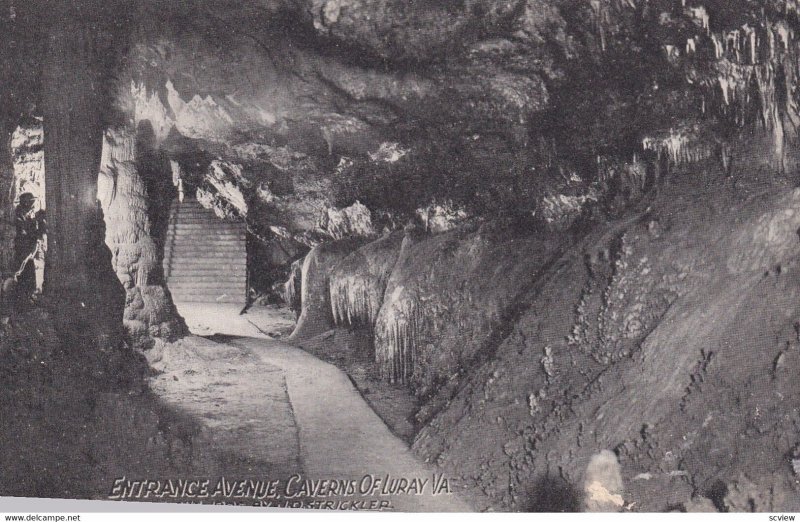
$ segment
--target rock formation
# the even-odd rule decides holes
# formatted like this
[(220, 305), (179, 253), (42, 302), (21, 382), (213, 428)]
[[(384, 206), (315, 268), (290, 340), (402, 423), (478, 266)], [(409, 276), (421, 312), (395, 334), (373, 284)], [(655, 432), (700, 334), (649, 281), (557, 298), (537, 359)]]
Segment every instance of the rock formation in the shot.
[[(410, 387), (416, 398), (414, 451), (456, 477), (481, 508), (534, 509), (544, 505), (541, 489), (556, 483), (565, 508), (797, 510), (797, 413), (797, 299), (798, 164), (800, 7), (795, 0), (466, 0), (459, 2), (406, 2), (398, 0), (277, 0), (149, 2), (122, 10), (118, 2), (78, 1), (49, 12), (51, 2), (34, 0), (2, 9), (0, 55), (5, 81), (0, 90), (0, 247), (11, 245), (12, 164), (40, 158), (12, 158), (10, 135), (16, 129), (42, 117), (49, 231), (45, 295), (56, 329), (73, 349), (100, 354), (91, 366), (104, 375), (130, 361), (106, 361), (125, 337), (140, 347), (184, 332), (160, 273), (164, 221), (176, 176), (218, 215), (242, 218), (254, 243), (252, 265), (265, 292), (290, 272), (285, 300), (302, 309), (292, 340), (305, 340), (338, 327), (363, 330), (374, 345), (374, 367), (387, 380)], [(0, 248), (0, 268), (8, 272), (7, 248)], [(297, 262), (305, 253), (298, 287)]]

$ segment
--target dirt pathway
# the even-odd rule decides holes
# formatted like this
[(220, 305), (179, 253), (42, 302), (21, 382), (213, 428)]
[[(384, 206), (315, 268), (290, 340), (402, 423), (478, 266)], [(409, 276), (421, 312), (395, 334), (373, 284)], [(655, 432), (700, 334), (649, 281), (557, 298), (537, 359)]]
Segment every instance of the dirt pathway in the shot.
[(385, 483), (387, 474), (390, 479), (421, 479), (427, 481), (421, 495), (409, 493), (374, 498), (390, 499), (395, 509), (413, 511), (470, 511), (469, 506), (453, 495), (444, 494), (432, 495), (434, 471), (418, 461), (403, 442), (392, 434), (387, 427), (362, 398), (345, 374), (333, 365), (324, 362), (300, 349), (278, 341), (242, 338), (230, 341), (231, 345), (243, 347), (266, 363), (279, 367), (284, 371), (287, 387), (299, 433), (301, 463), (306, 477), (320, 479), (342, 479), (361, 480), (368, 474), (378, 477)]
[(225, 476), (238, 479), (272, 477), (284, 478), (301, 471), (297, 428), (291, 408), (284, 372), (280, 368), (266, 363), (242, 349), (197, 337), (188, 337), (168, 346), (161, 357), (153, 366), (164, 373), (150, 380), (150, 388), (172, 409), (200, 424), (200, 432), (193, 435), (193, 444), (208, 447), (219, 457), (221, 470)]
[[(470, 507), (452, 494), (446, 494), (443, 485), (438, 495), (433, 495), (434, 471), (414, 457), (406, 444), (394, 435), (363, 399), (344, 372), (297, 347), (269, 338), (239, 315), (227, 322), (216, 316), (214, 327), (199, 325), (216, 333), (214, 338), (189, 337), (166, 347), (150, 364), (163, 373), (151, 380), (151, 388), (168, 406), (199, 421), (202, 430), (194, 443), (209, 445), (222, 459), (223, 473), (230, 478), (275, 477), (283, 480), (298, 472), (303, 479), (352, 480), (366, 487), (373, 477), (380, 480), (372, 494), (354, 497), (366, 500), (389, 500), (392, 509), (406, 511), (471, 511)], [(381, 495), (385, 485), (401, 485), (404, 480), (406, 492), (393, 495)], [(344, 497), (326, 496), (323, 501), (354, 500), (353, 496)], [(211, 317), (219, 310), (203, 310), (202, 316)], [(263, 316), (264, 329), (271, 326), (270, 317)], [(457, 486), (450, 481), (448, 485), (452, 491)]]

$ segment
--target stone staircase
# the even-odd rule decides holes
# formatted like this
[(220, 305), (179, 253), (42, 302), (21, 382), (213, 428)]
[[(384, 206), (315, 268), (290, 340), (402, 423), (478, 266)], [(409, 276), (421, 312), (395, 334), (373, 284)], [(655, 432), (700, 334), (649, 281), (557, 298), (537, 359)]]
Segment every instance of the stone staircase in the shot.
[(244, 223), (225, 221), (216, 216), (213, 211), (204, 208), (196, 200), (187, 198), (182, 202), (173, 202), (165, 247), (164, 270), (168, 287), (175, 302), (220, 303), (245, 303), (247, 288), (247, 270), (246, 237)]

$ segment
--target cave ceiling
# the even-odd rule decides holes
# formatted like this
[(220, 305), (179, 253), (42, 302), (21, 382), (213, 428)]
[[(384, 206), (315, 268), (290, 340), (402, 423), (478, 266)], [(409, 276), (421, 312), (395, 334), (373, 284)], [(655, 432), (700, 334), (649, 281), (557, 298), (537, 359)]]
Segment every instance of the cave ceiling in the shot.
[[(451, 200), (477, 214), (510, 207), (533, 212), (541, 195), (574, 190), (575, 179), (589, 182), (591, 166), (605, 156), (630, 160), (646, 137), (685, 128), (720, 134), (713, 125), (730, 121), (736, 84), (749, 75), (746, 67), (794, 60), (797, 5), (794, 1), (586, 0), (214, 0), (123, 2), (80, 2), (89, 23), (97, 24), (98, 41), (108, 49), (108, 86), (117, 113), (151, 128), (156, 143), (202, 184), (216, 176), (217, 202), (230, 202), (225, 185), (240, 191), (249, 208), (228, 210), (248, 215), (264, 235), (277, 234), (309, 244), (347, 232), (326, 229), (331, 210), (362, 202), (388, 222), (429, 204)], [(6, 24), (4, 106), (24, 115), (36, 113), (39, 56), (55, 16), (52, 2), (13, 2), (9, 3)], [(794, 73), (782, 68), (790, 95)]]

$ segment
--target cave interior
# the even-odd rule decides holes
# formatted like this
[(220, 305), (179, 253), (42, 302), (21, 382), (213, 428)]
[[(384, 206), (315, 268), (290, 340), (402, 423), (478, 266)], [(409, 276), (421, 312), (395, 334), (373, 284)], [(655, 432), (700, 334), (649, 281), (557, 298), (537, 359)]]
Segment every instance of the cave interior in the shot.
[[(303, 454), (303, 443), (366, 457), (363, 473), (383, 473), (399, 461), (448, 474), (455, 486), (451, 500), (398, 504), (398, 509), (540, 511), (800, 511), (800, 278), (800, 3), (793, 0), (161, 0), (3, 0), (0, 4), (0, 376), (1, 495), (106, 499), (113, 477), (234, 474), (351, 473)], [(347, 427), (328, 443), (322, 404), (346, 404), (367, 425), (348, 443)], [(257, 450), (245, 450), (244, 436), (258, 439)]]

